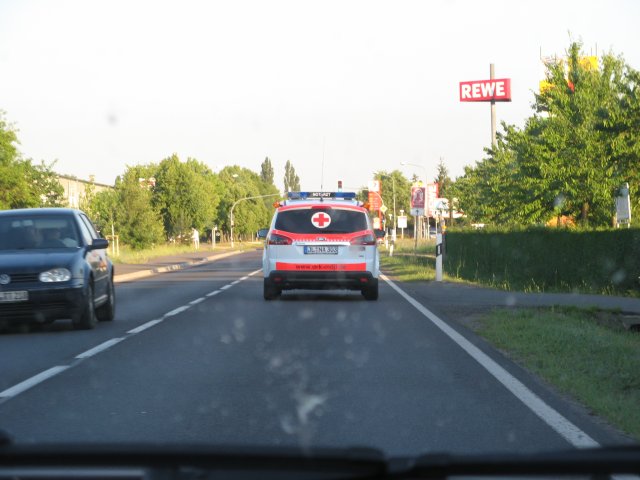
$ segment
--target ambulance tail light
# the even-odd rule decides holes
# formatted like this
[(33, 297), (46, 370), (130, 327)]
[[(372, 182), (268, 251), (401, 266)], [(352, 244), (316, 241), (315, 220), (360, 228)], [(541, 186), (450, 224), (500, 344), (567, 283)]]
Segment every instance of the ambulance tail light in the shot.
[(286, 236), (272, 233), (269, 237), (268, 240), (268, 245), (291, 245), (292, 243), (292, 239)]
[(376, 245), (376, 240), (375, 236), (371, 233), (369, 233), (364, 235), (358, 236), (352, 239), (350, 243), (352, 244), (350, 245), (365, 245), (367, 246), (372, 245)]

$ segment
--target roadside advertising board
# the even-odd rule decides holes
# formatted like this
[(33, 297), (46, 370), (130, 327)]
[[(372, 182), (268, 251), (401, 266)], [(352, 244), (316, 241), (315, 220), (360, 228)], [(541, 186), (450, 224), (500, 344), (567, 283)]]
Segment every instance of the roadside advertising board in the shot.
[(413, 185), (411, 188), (411, 215), (416, 216), (423, 216), (425, 211), (426, 191), (425, 187), (418, 185)]
[(436, 215), (436, 201), (439, 195), (439, 187), (438, 183), (431, 183), (427, 185), (426, 193), (427, 197), (428, 212), (428, 216), (432, 217)]
[(464, 81), (459, 83), (459, 96), (461, 102), (485, 102), (489, 101), (506, 102), (511, 102), (511, 80), (506, 78), (501, 79), (484, 80), (470, 81)]
[(368, 191), (368, 196), (369, 210), (373, 212), (374, 211), (379, 211), (382, 205), (382, 199), (380, 194), (376, 192), (372, 191)]

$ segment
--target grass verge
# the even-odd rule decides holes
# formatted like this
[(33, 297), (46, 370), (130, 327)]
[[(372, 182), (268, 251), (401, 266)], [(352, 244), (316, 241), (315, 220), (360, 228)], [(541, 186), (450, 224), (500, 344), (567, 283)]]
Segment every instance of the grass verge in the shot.
[(556, 308), (549, 309), (505, 309), (495, 310), (480, 319), (475, 325), (477, 332), (498, 348), (503, 350), (526, 368), (534, 372), (563, 392), (570, 395), (595, 413), (635, 438), (640, 438), (640, 334), (625, 329), (618, 313), (574, 308)]
[[(386, 251), (380, 251), (381, 269), (395, 279), (405, 282), (426, 281), (431, 281), (435, 280), (435, 261), (434, 257), (418, 256), (407, 254), (394, 255), (393, 257), (389, 257)], [(443, 274), (443, 280), (450, 282), (465, 283), (470, 283), (463, 280)]]
[[(155, 258), (167, 256), (171, 256), (195, 252), (193, 246), (187, 245), (178, 245), (166, 244), (164, 245), (158, 245), (147, 249), (135, 250), (125, 247), (120, 247), (120, 254), (116, 256), (109, 253), (110, 257), (115, 264), (144, 264)], [(198, 253), (203, 256), (207, 256), (232, 250), (230, 244), (217, 244), (214, 250), (210, 244), (201, 244)], [(259, 247), (261, 243), (244, 242), (242, 243), (236, 242), (233, 250), (247, 250)]]

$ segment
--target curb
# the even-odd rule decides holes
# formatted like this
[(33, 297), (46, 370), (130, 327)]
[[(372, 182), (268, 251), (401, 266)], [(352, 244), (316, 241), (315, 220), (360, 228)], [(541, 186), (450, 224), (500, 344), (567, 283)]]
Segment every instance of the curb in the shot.
[(175, 264), (157, 268), (138, 271), (114, 276), (114, 283), (119, 283), (131, 281), (155, 275), (156, 274), (185, 269), (190, 267), (225, 258), (242, 253), (242, 251), (234, 251), (231, 252), (213, 255), (202, 259)]

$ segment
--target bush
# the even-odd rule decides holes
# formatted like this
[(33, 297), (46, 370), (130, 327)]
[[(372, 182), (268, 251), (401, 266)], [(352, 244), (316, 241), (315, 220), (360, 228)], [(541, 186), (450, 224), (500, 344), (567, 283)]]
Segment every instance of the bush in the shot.
[(448, 230), (446, 238), (445, 270), (449, 275), (490, 285), (529, 290), (556, 290), (577, 289), (596, 292), (626, 292), (638, 290), (640, 273), (640, 229), (624, 229), (600, 231), (563, 230), (543, 228), (530, 228), (518, 230)]

